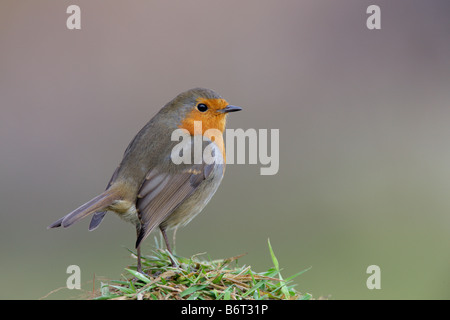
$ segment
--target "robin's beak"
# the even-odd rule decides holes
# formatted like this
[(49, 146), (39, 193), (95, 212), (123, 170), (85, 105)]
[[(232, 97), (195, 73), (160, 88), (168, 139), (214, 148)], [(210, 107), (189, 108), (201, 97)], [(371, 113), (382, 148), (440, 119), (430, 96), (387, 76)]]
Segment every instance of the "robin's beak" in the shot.
[(231, 105), (229, 105), (224, 108), (220, 110), (220, 112), (225, 113), (234, 112), (242, 110), (242, 108), (240, 107), (235, 106)]

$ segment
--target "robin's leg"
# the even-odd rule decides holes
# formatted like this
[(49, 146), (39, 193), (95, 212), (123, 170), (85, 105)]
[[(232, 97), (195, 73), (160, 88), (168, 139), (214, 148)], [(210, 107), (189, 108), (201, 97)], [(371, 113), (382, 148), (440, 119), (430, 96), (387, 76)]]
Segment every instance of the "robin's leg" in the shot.
[(141, 258), (140, 245), (137, 249), (137, 271), (142, 274), (144, 274), (143, 269), (142, 271)]
[(176, 235), (178, 228), (179, 227), (175, 227), (173, 231), (172, 244), (175, 250), (176, 250)]
[[(142, 269), (141, 256), (141, 254), (140, 245), (136, 248), (137, 252), (137, 271), (142, 274), (145, 274)], [(139, 238), (140, 230), (140, 224), (138, 225), (136, 225), (136, 229), (137, 235)]]
[[(172, 254), (172, 251), (170, 245), (165, 229), (164, 230), (161, 226), (160, 229), (160, 230), (164, 238), (165, 243), (168, 251)], [(172, 266), (175, 267), (176, 265), (176, 264), (173, 260), (171, 256), (169, 256)]]

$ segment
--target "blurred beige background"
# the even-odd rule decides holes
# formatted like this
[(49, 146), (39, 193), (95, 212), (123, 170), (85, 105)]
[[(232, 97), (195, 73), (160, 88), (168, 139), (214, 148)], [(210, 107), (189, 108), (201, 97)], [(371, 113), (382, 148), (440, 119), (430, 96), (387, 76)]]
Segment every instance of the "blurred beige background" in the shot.
[[(177, 254), (188, 256), (205, 251), (213, 260), (248, 253), (240, 262), (262, 272), (272, 265), (266, 241), (269, 237), (286, 278), (308, 267), (313, 268), (296, 279), (298, 290), (335, 299), (450, 299), (450, 4), (447, 0), (437, 1), (384, 0), (296, 1), (229, 0), (149, 1), (47, 1), (3, 0), (0, 4), (0, 217), (0, 299), (37, 299), (66, 284), (68, 264), (81, 266), (83, 290), (90, 291), (94, 276), (117, 279), (127, 265), (133, 262), (125, 248), (134, 247), (135, 229), (111, 214), (95, 232), (88, 232), (88, 219), (66, 230), (46, 230), (46, 226), (103, 190), (131, 139), (160, 107), (180, 92), (199, 85), (219, 91), (229, 102), (245, 109), (229, 117), (228, 128), (280, 129), (280, 170), (276, 176), (259, 176), (259, 165), (230, 165), (219, 191), (201, 215), (177, 233)], [(73, 3), (81, 7), (81, 31), (71, 31), (66, 28), (66, 8)], [(381, 30), (371, 31), (366, 28), (366, 9), (371, 3), (381, 6)], [(366, 289), (366, 267), (375, 264), (381, 267), (381, 290)], [(74, 298), (80, 293), (62, 289), (47, 298)], [(151, 236), (144, 246), (144, 253), (150, 253), (154, 243)]]

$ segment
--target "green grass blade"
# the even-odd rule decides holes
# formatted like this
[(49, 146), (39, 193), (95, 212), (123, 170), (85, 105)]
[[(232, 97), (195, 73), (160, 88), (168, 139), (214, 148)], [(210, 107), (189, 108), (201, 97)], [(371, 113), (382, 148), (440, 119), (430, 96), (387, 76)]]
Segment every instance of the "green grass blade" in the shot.
[(309, 268), (303, 270), (297, 273), (292, 276), (291, 276), (284, 280), (287, 282), (291, 281), (291, 280), (300, 275), (306, 272), (307, 271), (308, 271), (313, 267), (309, 267)]
[[(269, 249), (274, 266), (278, 273), (280, 280), (283, 280), (279, 267), (279, 263), (278, 260), (275, 255), (270, 242), (270, 239), (268, 239), (268, 243)], [(286, 286), (285, 281), (280, 281), (281, 291), (285, 297), (285, 299), (290, 299), (290, 295), (289, 291)]]
[(112, 285), (111, 287), (112, 287), (124, 293), (125, 294), (133, 294), (137, 293), (133, 289), (121, 286), (116, 286)]
[(204, 285), (195, 285), (190, 287), (184, 291), (180, 293), (180, 297), (184, 297), (185, 296), (193, 293), (199, 290), (202, 290), (206, 288), (208, 286)]
[(257, 289), (266, 284), (267, 281), (265, 280), (263, 280), (259, 282), (255, 285), (242, 295), (242, 297), (245, 297), (256, 291)]
[(124, 269), (133, 275), (136, 278), (146, 283), (150, 283), (151, 281), (150, 279), (141, 273), (137, 271), (129, 269)]
[(279, 264), (277, 259), (272, 248), (270, 241), (270, 239), (268, 239), (268, 244), (271, 256), (274, 266), (277, 271), (279, 271)]

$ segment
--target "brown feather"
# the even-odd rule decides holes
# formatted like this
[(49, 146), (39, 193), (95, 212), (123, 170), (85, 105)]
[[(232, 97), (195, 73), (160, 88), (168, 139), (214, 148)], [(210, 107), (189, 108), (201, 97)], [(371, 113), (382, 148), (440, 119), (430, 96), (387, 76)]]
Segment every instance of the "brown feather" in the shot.
[(62, 227), (66, 228), (70, 226), (74, 223), (93, 213), (102, 211), (109, 207), (115, 201), (121, 197), (119, 191), (109, 189), (94, 198), (60, 219), (51, 224), (48, 228), (54, 228), (62, 226)]
[[(211, 172), (211, 169), (204, 170), (205, 168), (214, 165), (198, 164), (185, 169), (178, 173), (160, 173), (155, 169), (148, 175), (153, 178), (144, 182), (139, 193), (143, 197), (138, 199), (136, 206), (138, 210), (141, 226), (136, 244), (136, 248), (143, 241), (154, 228), (158, 226), (200, 185), (200, 183), (206, 179), (205, 172)], [(144, 192), (141, 190), (147, 190), (151, 189), (150, 192)], [(159, 184), (153, 183), (155, 181), (159, 181)], [(152, 185), (151, 188), (147, 186)]]

